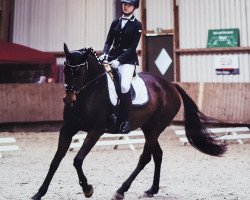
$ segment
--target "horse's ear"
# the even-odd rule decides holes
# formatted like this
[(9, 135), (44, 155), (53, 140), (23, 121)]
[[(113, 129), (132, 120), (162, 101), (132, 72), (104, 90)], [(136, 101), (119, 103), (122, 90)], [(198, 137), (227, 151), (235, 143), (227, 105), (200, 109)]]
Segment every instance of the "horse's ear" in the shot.
[(66, 44), (64, 42), (64, 49), (65, 55), (68, 55), (69, 54), (69, 50)]

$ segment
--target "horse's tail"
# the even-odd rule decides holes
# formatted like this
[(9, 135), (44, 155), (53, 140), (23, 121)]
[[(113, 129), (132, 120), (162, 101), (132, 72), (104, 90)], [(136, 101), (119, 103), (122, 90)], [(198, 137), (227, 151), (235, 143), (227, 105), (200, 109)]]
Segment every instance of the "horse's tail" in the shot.
[(175, 84), (177, 90), (181, 96), (183, 101), (184, 107), (184, 120), (185, 126), (186, 136), (189, 142), (193, 147), (202, 152), (209, 155), (216, 156), (221, 156), (225, 153), (226, 149), (226, 145), (222, 144), (215, 135), (208, 130), (205, 126), (212, 118), (210, 118), (206, 116), (201, 112), (199, 110), (197, 106), (194, 102), (188, 95), (179, 85)]

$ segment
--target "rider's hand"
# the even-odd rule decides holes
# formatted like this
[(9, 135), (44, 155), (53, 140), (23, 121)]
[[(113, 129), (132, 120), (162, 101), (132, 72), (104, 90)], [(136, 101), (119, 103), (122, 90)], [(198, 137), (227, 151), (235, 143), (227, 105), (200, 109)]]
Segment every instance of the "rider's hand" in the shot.
[(102, 53), (104, 54), (100, 55), (98, 59), (101, 61), (103, 61), (107, 59), (108, 55), (106, 53)]
[(112, 68), (117, 69), (120, 64), (121, 63), (117, 60), (112, 60), (114, 61), (110, 61), (112, 62), (110, 63)]

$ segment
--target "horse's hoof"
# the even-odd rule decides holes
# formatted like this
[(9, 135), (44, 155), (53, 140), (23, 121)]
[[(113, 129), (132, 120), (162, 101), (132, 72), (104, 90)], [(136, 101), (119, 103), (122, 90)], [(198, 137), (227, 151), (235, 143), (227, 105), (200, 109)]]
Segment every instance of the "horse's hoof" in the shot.
[(92, 185), (88, 185), (88, 187), (89, 187), (87, 191), (83, 191), (84, 195), (86, 198), (90, 198), (93, 194), (94, 193), (94, 189)]
[(151, 198), (155, 196), (154, 195), (146, 192), (144, 192), (143, 197)]
[(146, 197), (150, 198), (155, 196), (153, 195), (156, 194), (157, 194), (159, 190), (159, 187), (153, 185), (149, 190), (145, 191), (143, 196)]
[(33, 200), (41, 200), (42, 195), (43, 196), (41, 192), (39, 190), (35, 195), (30, 198)]
[(123, 200), (124, 198), (124, 194), (120, 194), (116, 192), (112, 199), (110, 200)]
[(30, 198), (33, 200), (41, 200), (41, 197), (38, 197), (37, 194), (33, 196)]

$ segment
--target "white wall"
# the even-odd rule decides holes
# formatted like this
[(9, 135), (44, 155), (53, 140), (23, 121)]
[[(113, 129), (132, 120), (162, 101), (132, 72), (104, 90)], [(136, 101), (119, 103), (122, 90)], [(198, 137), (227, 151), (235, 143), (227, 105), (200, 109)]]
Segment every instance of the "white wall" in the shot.
[(13, 36), (13, 42), (26, 45), (33, 48), (45, 51), (62, 51), (64, 41), (68, 44), (70, 49), (78, 49), (84, 47), (92, 47), (97, 50), (101, 50), (106, 37), (110, 23), (113, 20), (114, 12), (113, 0), (16, 0), (15, 2)]
[[(250, 47), (250, 0), (179, 0), (180, 35), (180, 48), (206, 48), (207, 38), (209, 29), (240, 28), (240, 47)], [(215, 55), (185, 55), (181, 56), (180, 64), (181, 76), (181, 81), (186, 82), (250, 82), (250, 55), (246, 53), (238, 53), (237, 55), (239, 59), (240, 75), (215, 75), (215, 72), (213, 62)]]
[(150, 30), (156, 30), (157, 28), (166, 29), (173, 29), (173, 0), (146, 0), (147, 12), (146, 11), (147, 17), (147, 29)]

